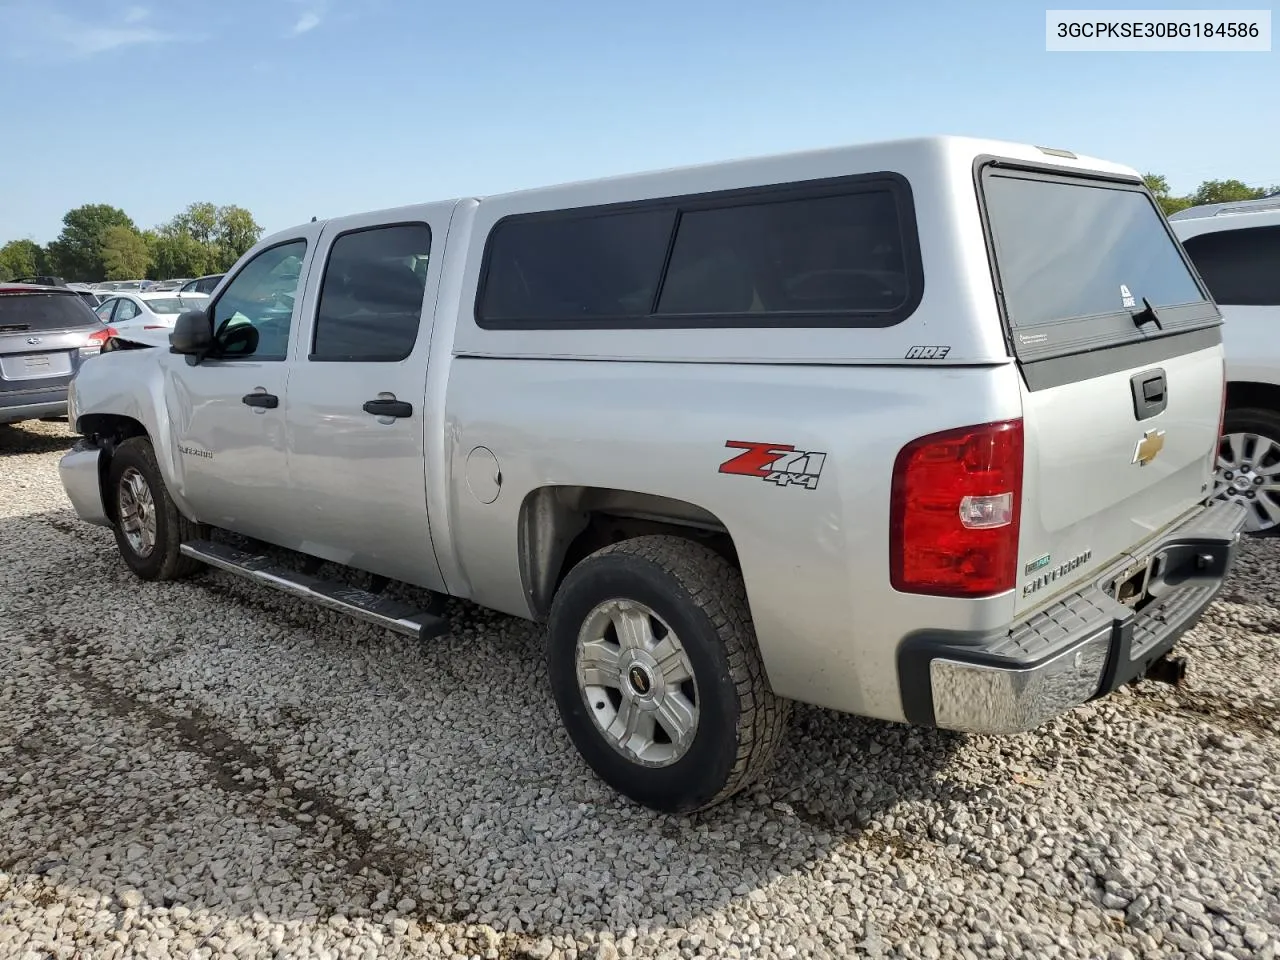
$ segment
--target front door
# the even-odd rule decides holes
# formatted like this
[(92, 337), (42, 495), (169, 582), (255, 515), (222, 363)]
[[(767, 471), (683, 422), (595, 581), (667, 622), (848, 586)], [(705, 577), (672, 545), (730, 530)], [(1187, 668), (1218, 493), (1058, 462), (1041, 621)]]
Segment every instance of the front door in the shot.
[(323, 270), (315, 269), (308, 286), (305, 313), (314, 320), (299, 336), (299, 359), (292, 372), (287, 426), (291, 477), (304, 540), (298, 549), (336, 562), (435, 589), (443, 586), (432, 546), (427, 513), (423, 406), (436, 293), (452, 202), (412, 208), (393, 224), (374, 214), (329, 221), (321, 238)]
[(295, 302), (310, 263), (318, 228), (306, 228), (293, 237), (263, 250), (250, 259), (209, 306), (217, 346), (213, 354), (193, 366), (185, 356), (159, 353), (165, 369), (165, 398), (179, 490), (199, 521), (286, 546), (292, 534), (293, 497), (290, 492), (285, 437), (291, 333), (295, 325)]

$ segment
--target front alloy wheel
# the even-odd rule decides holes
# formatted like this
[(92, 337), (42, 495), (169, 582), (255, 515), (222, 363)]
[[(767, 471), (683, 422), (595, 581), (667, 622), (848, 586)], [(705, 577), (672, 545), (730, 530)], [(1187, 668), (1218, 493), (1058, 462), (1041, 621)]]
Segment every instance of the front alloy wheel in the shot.
[(156, 504), (150, 488), (146, 480), (136, 467), (130, 466), (123, 471), (119, 481), (117, 503), (120, 529), (128, 545), (139, 558), (149, 557), (155, 548), (157, 539)]

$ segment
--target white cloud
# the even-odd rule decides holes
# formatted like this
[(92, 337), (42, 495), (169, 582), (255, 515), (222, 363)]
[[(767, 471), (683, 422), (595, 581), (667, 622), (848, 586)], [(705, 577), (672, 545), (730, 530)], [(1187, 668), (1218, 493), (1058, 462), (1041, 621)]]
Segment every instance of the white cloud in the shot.
[(10, 43), (9, 52), (25, 57), (41, 54), (60, 53), (73, 57), (88, 57), (130, 46), (176, 42), (192, 42), (201, 38), (190, 34), (166, 30), (143, 23), (149, 16), (149, 10), (139, 6), (131, 6), (109, 20), (101, 21), (73, 16), (52, 8), (45, 2), (22, 0), (5, 10), (6, 39), (23, 41)]
[(321, 16), (319, 10), (309, 10), (301, 14), (301, 15), (293, 26), (290, 31), (290, 36), (297, 36), (307, 32), (318, 26), (321, 22)]
[(299, 12), (297, 18), (287, 32), (286, 37), (296, 37), (314, 30), (326, 19), (328, 0), (288, 0)]

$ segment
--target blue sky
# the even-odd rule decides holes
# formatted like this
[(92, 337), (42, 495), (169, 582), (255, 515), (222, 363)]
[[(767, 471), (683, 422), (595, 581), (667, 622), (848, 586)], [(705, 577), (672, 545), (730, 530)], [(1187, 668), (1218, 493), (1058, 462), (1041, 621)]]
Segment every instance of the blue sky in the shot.
[(310, 218), (681, 164), (927, 133), (973, 134), (1058, 146), (1165, 173), (1178, 193), (1212, 177), (1280, 184), (1280, 53), (1046, 53), (1043, 5), (1023, 1), (854, 3), (849, 0), (649, 0), (624, 5), (606, 0), (219, 0), (0, 0), (0, 91), (5, 91), (0, 156), (0, 243), (27, 235), (43, 243), (56, 236), (64, 211), (85, 202), (122, 206), (141, 227), (153, 226), (197, 199), (247, 206), (269, 232)]

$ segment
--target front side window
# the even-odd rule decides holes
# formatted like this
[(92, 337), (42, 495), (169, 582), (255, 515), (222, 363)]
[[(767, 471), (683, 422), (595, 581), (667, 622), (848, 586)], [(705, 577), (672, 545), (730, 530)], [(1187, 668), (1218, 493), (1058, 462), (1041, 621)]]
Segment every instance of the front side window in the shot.
[(214, 333), (222, 357), (280, 361), (286, 358), (294, 303), (300, 282), (301, 266), (306, 253), (306, 241), (299, 238), (262, 251), (237, 274), (211, 308)]
[(112, 312), (118, 301), (114, 298), (106, 301), (99, 306), (95, 311), (100, 320), (106, 323), (110, 322)]
[(322, 284), (316, 319), (313, 347), (310, 359), (319, 361), (390, 362), (406, 359), (414, 348), (419, 332), (431, 238), (430, 227), (422, 223), (397, 225), (356, 231), (339, 236), (332, 245)]
[(1217, 303), (1225, 305), (1254, 306), (1280, 306), (1280, 226), (1266, 226), (1217, 231), (1188, 238), (1183, 244)]

